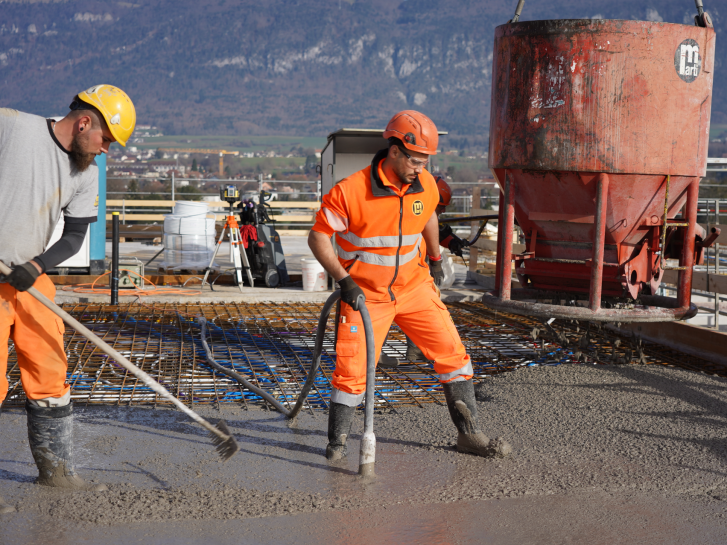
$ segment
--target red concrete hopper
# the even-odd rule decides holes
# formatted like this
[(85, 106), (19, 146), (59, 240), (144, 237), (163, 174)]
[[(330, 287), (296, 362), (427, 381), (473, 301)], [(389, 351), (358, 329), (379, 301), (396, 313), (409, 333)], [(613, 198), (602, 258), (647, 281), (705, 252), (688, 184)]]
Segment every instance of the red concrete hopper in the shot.
[[(696, 310), (690, 304), (692, 266), (701, 254), (700, 242), (704, 237), (696, 222), (698, 183), (706, 168), (716, 32), (711, 28), (639, 21), (597, 20), (555, 20), (508, 24), (497, 27), (494, 47), (489, 164), (501, 188), (497, 289), (493, 297), (485, 297), (486, 303), (511, 312), (610, 321), (668, 320), (685, 318)], [(666, 257), (680, 258), (679, 300), (654, 297), (668, 264), (662, 258), (666, 246)], [(588, 306), (547, 308), (509, 299), (550, 298), (554, 292), (566, 292), (568, 299), (588, 298)], [(511, 256), (512, 226), (514, 218), (525, 235), (527, 252)], [(511, 294), (509, 269), (512, 259), (524, 291)], [(629, 308), (601, 308), (602, 298), (618, 305)], [(674, 221), (681, 210), (683, 219)]]

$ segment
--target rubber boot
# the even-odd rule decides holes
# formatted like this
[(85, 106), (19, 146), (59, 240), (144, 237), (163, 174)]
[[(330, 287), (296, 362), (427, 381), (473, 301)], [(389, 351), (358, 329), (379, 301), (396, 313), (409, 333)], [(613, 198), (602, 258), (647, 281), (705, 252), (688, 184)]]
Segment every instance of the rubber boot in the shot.
[(379, 367), (393, 368), (398, 367), (399, 363), (398, 358), (386, 354), (382, 349), (378, 363)]
[(447, 404), (452, 420), (458, 430), (457, 451), (473, 454), (485, 457), (505, 457), (512, 453), (512, 447), (500, 437), (490, 440), (477, 426), (477, 408), (474, 393), (474, 386), (471, 380), (445, 383), (443, 387)]
[(73, 443), (72, 439), (73, 417), (73, 403), (60, 407), (40, 407), (26, 402), (26, 406), (29, 442), (31, 451), (39, 471), (39, 476), (36, 482), (41, 485), (63, 488), (102, 491), (107, 489), (105, 485), (95, 485), (88, 483), (76, 474), (73, 465)]
[(413, 345), (407, 345), (406, 357), (409, 362), (422, 362), (426, 361), (422, 352), (417, 346)]
[(328, 436), (329, 442), (326, 449), (326, 458), (331, 461), (339, 460), (347, 456), (347, 439), (350, 435), (350, 433), (356, 408), (341, 404), (332, 402), (329, 409)]
[(406, 359), (411, 363), (420, 362), (427, 362), (432, 363), (432, 361), (426, 359), (422, 351), (410, 340), (408, 336), (406, 337), (407, 343)]
[(5, 503), (4, 499), (0, 496), (0, 514), (4, 514), (14, 512), (16, 508)]

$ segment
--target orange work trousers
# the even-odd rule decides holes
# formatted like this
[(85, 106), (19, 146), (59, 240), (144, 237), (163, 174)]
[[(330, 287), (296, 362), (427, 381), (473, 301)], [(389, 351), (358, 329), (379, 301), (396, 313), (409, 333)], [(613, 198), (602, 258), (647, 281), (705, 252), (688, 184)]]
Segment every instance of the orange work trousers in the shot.
[[(19, 292), (7, 283), (0, 283), (0, 404), (4, 400), (8, 392), (7, 370), (8, 358), (8, 339), (13, 338), (22, 384), (28, 399), (34, 400), (63, 397), (70, 389), (66, 383), (67, 361), (63, 341), (63, 335), (65, 328), (63, 321), (27, 292)], [(54, 300), (56, 288), (47, 275), (43, 274), (34, 282), (34, 287), (50, 299)]]
[[(396, 301), (377, 302), (371, 301), (366, 303), (372, 322), (375, 344), (375, 361), (377, 362), (392, 321), (420, 348), (427, 359), (434, 361), (434, 368), (442, 383), (458, 380), (469, 380), (473, 376), (472, 364), (446, 307), (435, 290), (432, 280), (428, 280), (398, 297)], [(333, 391), (331, 401), (355, 407), (363, 400), (366, 384), (366, 369), (367, 361), (365, 337), (361, 314), (342, 302), (336, 347), (337, 360), (332, 380)]]

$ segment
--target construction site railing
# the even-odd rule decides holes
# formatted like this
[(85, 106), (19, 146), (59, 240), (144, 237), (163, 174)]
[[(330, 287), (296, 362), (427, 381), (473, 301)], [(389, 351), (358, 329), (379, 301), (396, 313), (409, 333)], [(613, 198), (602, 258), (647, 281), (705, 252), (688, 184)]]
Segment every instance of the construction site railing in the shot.
[[(153, 173), (148, 172), (137, 175), (115, 176), (107, 176), (107, 182), (115, 180), (119, 181), (146, 180), (169, 183), (169, 190), (162, 192), (107, 192), (107, 195), (142, 194), (156, 194), (164, 197), (168, 196), (172, 200), (177, 200), (178, 188), (200, 183), (207, 184), (211, 182), (220, 185), (235, 185), (244, 192), (254, 190), (250, 188), (246, 189), (239, 188), (239, 184), (256, 184), (254, 191), (258, 193), (264, 190), (270, 190), (281, 193), (301, 193), (294, 191), (281, 191), (274, 186), (279, 185), (294, 185), (298, 184), (307, 185), (316, 190), (304, 193), (317, 197), (313, 200), (320, 201), (320, 180), (279, 180), (265, 177), (261, 174), (254, 178), (235, 178), (221, 179), (213, 178), (179, 177), (173, 172), (168, 177), (166, 172)], [(182, 196), (209, 196), (210, 193), (199, 192), (199, 193), (182, 192)]]
[[(107, 199), (106, 203), (107, 209), (106, 220), (110, 222), (113, 212), (119, 212), (122, 225), (129, 223), (163, 223), (165, 215), (171, 214), (176, 201), (165, 200)], [(305, 235), (313, 224), (315, 213), (320, 207), (320, 203), (313, 201), (272, 201), (267, 203), (272, 209), (271, 217), (275, 223), (276, 228), (281, 235)], [(211, 201), (201, 201), (209, 206), (209, 214), (215, 216), (216, 221), (223, 222), (230, 206), (226, 202), (218, 200)]]

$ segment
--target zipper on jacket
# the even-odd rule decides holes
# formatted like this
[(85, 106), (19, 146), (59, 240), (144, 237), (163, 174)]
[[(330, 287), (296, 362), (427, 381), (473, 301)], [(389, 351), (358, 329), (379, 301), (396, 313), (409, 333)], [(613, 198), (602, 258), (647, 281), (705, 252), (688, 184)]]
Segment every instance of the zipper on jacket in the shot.
[(348, 267), (347, 267), (343, 269), (347, 272), (350, 272), (351, 269), (355, 264), (358, 260), (360, 256), (357, 254), (352, 262)]
[(391, 288), (397, 277), (398, 273), (400, 251), (402, 246), (403, 238), (402, 232), (403, 212), (403, 196), (400, 196), (400, 207), (399, 230), (399, 240), (397, 249), (396, 254), (394, 275), (391, 282), (388, 287), (389, 292), (391, 301), (395, 301), (395, 297)]

